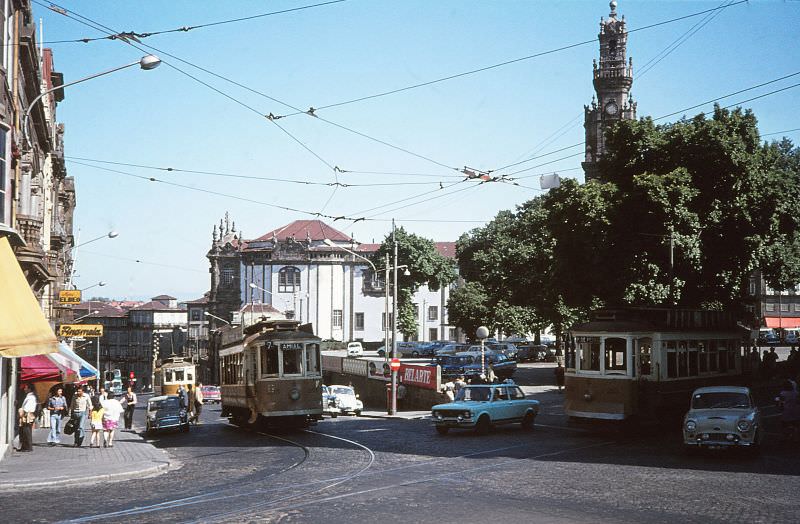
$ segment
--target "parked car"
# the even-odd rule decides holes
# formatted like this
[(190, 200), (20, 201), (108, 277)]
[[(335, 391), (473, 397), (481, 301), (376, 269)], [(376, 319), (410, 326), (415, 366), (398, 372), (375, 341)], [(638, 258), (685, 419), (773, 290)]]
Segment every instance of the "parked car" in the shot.
[(486, 434), (492, 426), (518, 422), (525, 428), (531, 428), (539, 411), (539, 401), (526, 399), (523, 391), (517, 385), (497, 384), (488, 385), (466, 386), (459, 391), (454, 402), (436, 405), (431, 410), (437, 433), (444, 435), (452, 428), (474, 429), (478, 434)]
[(348, 386), (333, 385), (328, 387), (329, 394), (334, 396), (335, 407), (338, 411), (339, 414), (345, 414), (352, 413), (359, 417), (363, 408), (363, 404), (359, 397), (355, 392), (353, 388)]
[(464, 344), (455, 343), (451, 343), (443, 346), (439, 348), (434, 351), (435, 356), (444, 355), (453, 355), (457, 353), (465, 350), (468, 346)]
[(146, 415), (146, 424), (145, 433), (151, 434), (157, 431), (173, 429), (179, 429), (184, 432), (188, 432), (190, 428), (187, 412), (180, 404), (180, 398), (176, 395), (166, 395), (154, 397), (148, 400)]
[(347, 353), (348, 357), (353, 356), (363, 356), (363, 348), (361, 342), (349, 342), (347, 345)]
[(526, 345), (517, 346), (518, 350), (517, 357), (517, 362), (538, 361), (543, 361), (549, 356), (549, 350), (547, 346), (542, 344), (537, 345), (535, 344), (528, 344)]
[(218, 386), (210, 385), (205, 385), (201, 387), (201, 391), (203, 398), (203, 403), (221, 403), (221, 391)]
[(499, 342), (491, 343), (487, 344), (488, 347), (496, 351), (501, 352), (506, 355), (509, 359), (516, 360), (518, 359), (518, 349), (515, 344), (508, 342)]
[(798, 345), (800, 338), (796, 330), (786, 331), (784, 339), (785, 344), (790, 345)]
[(684, 418), (683, 425), (684, 447), (690, 452), (701, 448), (718, 449), (735, 447), (757, 449), (762, 441), (764, 432), (761, 426), (761, 414), (754, 402), (749, 388), (736, 386), (716, 386), (699, 388), (694, 391), (691, 398), (690, 409)]
[[(487, 370), (490, 364), (496, 377), (501, 380), (511, 378), (516, 371), (517, 365), (516, 361), (510, 359), (500, 352), (488, 351), (485, 354), (485, 366)], [(473, 363), (469, 365), (464, 366), (463, 373), (467, 380), (479, 378), (482, 372), (481, 352), (463, 353), (473, 355)]]
[(443, 380), (450, 380), (464, 374), (464, 367), (473, 363), (475, 358), (471, 355), (440, 355), (435, 357), (432, 363), (441, 366), (441, 376)]
[(323, 414), (329, 414), (332, 418), (336, 418), (340, 412), (336, 405), (336, 397), (330, 390), (328, 386), (322, 385), (322, 404)]

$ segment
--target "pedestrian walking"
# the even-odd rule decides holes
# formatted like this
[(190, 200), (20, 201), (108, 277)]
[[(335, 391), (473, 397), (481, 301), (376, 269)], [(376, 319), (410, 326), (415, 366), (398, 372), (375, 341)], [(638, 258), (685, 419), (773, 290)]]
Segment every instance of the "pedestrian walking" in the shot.
[(132, 429), (133, 417), (138, 399), (137, 400), (137, 395), (133, 392), (132, 387), (129, 386), (126, 393), (124, 397), (125, 407), (124, 417), (125, 429), (128, 430)]
[(457, 394), (462, 388), (466, 386), (466, 383), (463, 375), (459, 375), (453, 383), (454, 387), (454, 393)]
[(114, 396), (113, 392), (109, 392), (106, 400), (101, 402), (103, 409), (102, 425), (103, 431), (103, 443), (104, 447), (113, 447), (113, 442), (116, 428), (118, 427), (119, 417), (123, 413), (124, 409), (121, 404)]
[(50, 432), (47, 440), (50, 446), (54, 446), (61, 443), (61, 423), (62, 419), (67, 413), (67, 401), (63, 394), (63, 389), (59, 386), (53, 395), (48, 399), (47, 406), (50, 418)]
[(89, 415), (90, 419), (91, 434), (90, 441), (90, 447), (100, 447), (100, 438), (103, 428), (103, 416), (104, 412), (99, 395), (91, 398), (91, 403), (92, 407)]
[(204, 399), (202, 391), (202, 383), (198, 383), (195, 389), (194, 410), (194, 414), (193, 418), (195, 425), (200, 424), (200, 416), (202, 411)]
[(783, 381), (779, 395), (776, 399), (781, 410), (781, 421), (783, 428), (785, 440), (800, 441), (800, 400), (798, 392), (790, 380)]
[(180, 407), (184, 409), (188, 408), (187, 407), (187, 394), (185, 389), (184, 389), (182, 384), (179, 384), (176, 393), (179, 398)]
[(455, 388), (454, 384), (452, 382), (448, 382), (442, 385), (441, 391), (445, 396), (448, 402), (452, 402), (455, 400), (455, 396), (454, 392)]
[(195, 408), (196, 392), (191, 384), (187, 384), (187, 403), (188, 419), (190, 423), (193, 422), (195, 415)]
[(36, 419), (36, 413), (38, 401), (31, 385), (25, 384), (22, 391), (26, 393), (21, 406), (18, 411), (20, 432), (19, 431), (20, 447), (18, 451), (23, 452), (33, 452), (32, 441), (32, 431), (34, 423)]
[(74, 437), (74, 447), (80, 447), (84, 439), (84, 424), (92, 406), (90, 396), (84, 392), (83, 388), (79, 387), (76, 391), (70, 404), (71, 418), (75, 426)]
[(108, 393), (105, 387), (100, 385), (99, 390), (99, 391), (97, 395), (101, 402), (107, 399), (108, 397)]
[(560, 392), (564, 386), (565, 378), (565, 370), (561, 362), (558, 362), (557, 366), (554, 371), (556, 382), (557, 387)]

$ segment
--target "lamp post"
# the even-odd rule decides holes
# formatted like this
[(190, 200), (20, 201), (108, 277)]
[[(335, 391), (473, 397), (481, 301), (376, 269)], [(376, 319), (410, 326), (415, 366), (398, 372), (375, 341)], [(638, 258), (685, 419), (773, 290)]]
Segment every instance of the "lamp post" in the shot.
[(481, 349), (481, 375), (485, 377), (485, 339), (488, 338), (489, 332), (488, 328), (484, 326), (480, 326), (476, 331), (476, 336), (480, 339)]
[(100, 281), (100, 282), (82, 289), (79, 291), (83, 292), (89, 289), (96, 287), (102, 287), (106, 285), (106, 282), (104, 281)]
[(222, 318), (212, 314), (206, 311), (203, 315), (208, 316), (225, 323), (226, 324), (230, 326), (231, 326), (231, 323), (226, 320)]
[(100, 236), (79, 244), (72, 247), (73, 256), (71, 262), (70, 260), (69, 278), (67, 285), (68, 288), (73, 285), (72, 282), (74, 276), (75, 264), (77, 257), (77, 248), (102, 239), (107, 238), (113, 239), (119, 236), (119, 232), (112, 230), (106, 234)]
[(146, 55), (139, 60), (128, 64), (107, 70), (46, 90), (33, 99), (26, 109), (24, 115), (22, 128), (23, 132), (24, 144), (26, 151), (30, 148), (28, 129), (28, 122), (32, 109), (41, 98), (53, 92), (102, 76), (124, 69), (137, 65), (144, 70), (150, 70), (159, 66), (161, 61), (156, 55)]

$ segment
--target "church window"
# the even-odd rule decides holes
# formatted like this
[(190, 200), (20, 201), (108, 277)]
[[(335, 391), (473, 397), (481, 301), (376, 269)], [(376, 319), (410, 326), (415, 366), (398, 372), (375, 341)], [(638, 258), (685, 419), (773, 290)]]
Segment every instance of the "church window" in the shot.
[(278, 292), (295, 292), (301, 290), (301, 274), (300, 270), (294, 267), (285, 267), (279, 271), (279, 276)]
[(220, 279), (222, 285), (229, 285), (233, 284), (234, 276), (234, 270), (230, 268), (225, 268), (220, 271)]

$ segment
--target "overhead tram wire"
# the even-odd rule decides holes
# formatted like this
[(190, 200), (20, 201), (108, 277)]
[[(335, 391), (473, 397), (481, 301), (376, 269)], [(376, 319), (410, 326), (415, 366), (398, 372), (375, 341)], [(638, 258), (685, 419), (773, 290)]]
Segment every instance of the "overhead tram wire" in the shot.
[[(121, 162), (102, 160), (82, 157), (64, 156), (66, 161), (71, 162), (90, 167), (95, 167), (99, 169), (103, 167), (81, 163), (86, 162), (129, 167), (175, 173), (195, 174), (209, 176), (283, 183), (332, 187), (337, 185), (337, 183), (308, 181), (282, 178), (207, 171), (184, 169), (168, 167), (161, 167)], [(338, 183), (338, 186), (345, 188), (398, 186), (413, 185), (435, 185), (439, 182), (379, 182), (375, 183)]]
[(777, 134), (790, 133), (798, 131), (800, 131), (800, 128), (793, 128), (795, 129), (791, 129), (780, 131), (763, 134), (761, 134), (761, 137), (777, 135)]
[[(457, 167), (451, 166), (405, 148), (390, 143), (386, 141), (318, 116), (314, 112), (312, 108), (306, 112), (286, 102), (276, 98), (189, 61), (181, 58), (168, 52), (145, 43), (139, 42), (144, 48), (172, 58), (240, 88), (297, 111), (305, 113), (327, 124), (421, 159), (451, 170), (458, 171)], [(334, 168), (331, 164), (321, 158), (275, 121), (282, 118), (271, 113), (265, 114), (257, 110), (186, 72), (162, 60), (165, 64), (218, 93), (269, 120), (291, 138), (328, 166)], [(53, 10), (57, 13), (67, 17), (101, 32), (113, 34), (114, 29), (97, 22), (60, 6), (56, 6), (61, 10)], [(123, 40), (123, 42), (143, 52), (148, 51), (128, 40)], [(31, 1), (50, 9), (38, 0)], [(338, 177), (334, 170), (334, 177), (338, 183)]]
[[(88, 43), (103, 40), (121, 40), (130, 39), (136, 41), (153, 36), (171, 33), (188, 32), (192, 30), (215, 26), (251, 20), (275, 15), (293, 12), (345, 2), (348, 0), (332, 0), (326, 2), (264, 13), (248, 16), (195, 25), (185, 26), (167, 30), (145, 32), (127, 31), (103, 37), (72, 39), (68, 40), (46, 41), (41, 43), (46, 45), (58, 43)], [(54, 8), (45, 6), (52, 11), (63, 15), (53, 3)], [(35, 2), (40, 5), (44, 5), (38, 2)]]
[[(732, 0), (726, 0), (714, 11), (707, 14), (699, 21), (673, 41), (642, 66), (641, 70), (637, 74), (637, 78), (641, 79), (645, 75), (654, 68), (657, 64), (704, 27), (717, 16), (722, 13), (724, 9), (733, 5)], [(575, 117), (536, 145), (529, 154), (537, 155), (543, 149), (568, 132), (576, 126), (578, 120), (585, 114), (582, 112)], [(515, 162), (506, 166), (495, 169), (494, 172), (537, 158), (535, 156), (521, 162)]]
[(123, 257), (90, 251), (82, 250), (82, 254), (87, 254), (115, 259), (119, 260), (132, 262), (140, 264), (149, 265), (194, 272), (207, 273), (207, 271), (185, 267), (153, 262), (130, 258)]
[[(486, 66), (420, 83), (340, 102), (315, 107), (315, 111), (318, 111), (387, 96), (455, 79), (525, 61), (589, 44), (595, 42), (596, 38), (591, 39), (548, 50)], [(750, 0), (739, 0), (731, 4), (701, 11), (644, 26), (628, 31), (628, 34), (650, 29), (723, 9), (748, 2)], [(282, 117), (289, 117), (306, 113), (306, 111), (298, 110)]]

